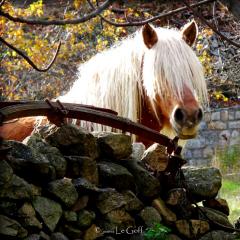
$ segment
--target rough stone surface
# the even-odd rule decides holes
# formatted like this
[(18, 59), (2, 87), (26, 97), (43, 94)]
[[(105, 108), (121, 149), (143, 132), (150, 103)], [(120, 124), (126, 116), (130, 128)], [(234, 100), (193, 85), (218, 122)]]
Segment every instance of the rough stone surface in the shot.
[(18, 174), (21, 178), (23, 175), (26, 180), (30, 180), (36, 182), (43, 181), (47, 181), (55, 177), (55, 175), (52, 170), (51, 168), (52, 168), (49, 161), (44, 155), (35, 153), (29, 146), (27, 146), (20, 142), (14, 141), (6, 141), (7, 144), (11, 147), (12, 147), (9, 153), (8, 162), (11, 166), (16, 174)]
[(225, 199), (218, 198), (214, 199), (205, 200), (201, 203), (203, 203), (203, 206), (207, 207), (212, 208), (221, 212), (227, 215), (228, 216), (230, 212), (230, 211), (227, 201)]
[(98, 157), (99, 154), (98, 151), (96, 140), (93, 135), (89, 133), (89, 132), (82, 128), (77, 128), (76, 126), (72, 125), (63, 125), (65, 126), (52, 128), (49, 132), (45, 133), (45, 140), (50, 144), (55, 147), (59, 148), (64, 155), (77, 155), (81, 156), (83, 155), (91, 157), (94, 159)]
[(222, 177), (220, 172), (219, 169), (212, 167), (195, 168), (191, 167), (187, 167), (183, 169), (183, 171), (188, 189), (191, 193), (193, 198), (198, 201), (199, 201), (212, 198), (216, 196), (221, 186)]
[(70, 207), (76, 202), (78, 198), (78, 194), (77, 191), (72, 183), (70, 179), (64, 178), (62, 179), (56, 180), (49, 183), (48, 186), (48, 191), (59, 199), (65, 206)]
[(152, 203), (153, 206), (165, 220), (165, 221), (170, 222), (175, 222), (177, 219), (176, 214), (169, 209), (161, 198), (156, 198), (158, 199), (154, 199)]
[(10, 182), (13, 176), (13, 171), (11, 167), (5, 160), (1, 160), (0, 163), (0, 186), (9, 182)]
[(50, 240), (68, 240), (68, 238), (63, 234), (59, 232), (55, 232), (57, 233), (53, 233), (51, 236)]
[(196, 166), (210, 166), (216, 158), (216, 149), (229, 149), (235, 145), (239, 145), (240, 120), (239, 115), (239, 106), (229, 108), (215, 109), (204, 114), (204, 120), (201, 124), (205, 125), (205, 128), (200, 128), (198, 137), (187, 142), (183, 150), (183, 157), (188, 160), (188, 164)]
[(197, 220), (177, 220), (176, 222), (176, 226), (179, 232), (186, 237), (190, 239), (194, 239), (194, 237), (196, 237), (200, 235), (204, 234), (209, 231), (210, 227), (207, 221)]
[(76, 222), (77, 220), (77, 213), (74, 211), (64, 211), (63, 213), (63, 217), (66, 222)]
[(126, 211), (131, 212), (139, 212), (144, 206), (144, 205), (141, 200), (138, 199), (134, 193), (128, 190), (126, 191), (121, 192), (123, 195), (126, 202), (125, 209)]
[(3, 234), (1, 235), (7, 238), (5, 239), (10, 238), (20, 238), (18, 237), (22, 238), (26, 237), (28, 233), (27, 230), (22, 227), (17, 221), (7, 217), (3, 215), (0, 215), (0, 235)]
[(156, 143), (154, 143), (145, 151), (141, 161), (147, 164), (152, 169), (156, 171), (163, 171), (166, 169), (168, 162), (168, 158), (167, 151), (166, 147)]
[(101, 150), (101, 154), (104, 156), (117, 159), (124, 159), (128, 157), (132, 152), (132, 150), (131, 137), (123, 134), (115, 133), (103, 132), (98, 134), (97, 135), (97, 141), (99, 145)]
[(137, 188), (137, 192), (142, 196), (147, 198), (149, 197), (153, 197), (159, 194), (161, 187), (160, 188), (160, 183), (157, 178), (156, 178), (148, 171), (142, 167), (138, 163), (138, 162), (130, 160), (131, 161), (124, 161), (124, 165), (134, 177), (135, 179), (135, 183)]
[(70, 178), (75, 178), (82, 177), (94, 184), (98, 184), (99, 182), (98, 169), (96, 160), (89, 157), (83, 156), (66, 156), (66, 159), (68, 163), (67, 167), (67, 171), (66, 176)]
[(82, 239), (83, 234), (82, 230), (78, 229), (80, 228), (69, 224), (65, 224), (62, 228), (61, 231), (64, 232), (64, 233), (70, 240), (75, 239)]
[(56, 178), (61, 178), (65, 176), (67, 163), (66, 161), (60, 152), (56, 147), (53, 147), (42, 140), (40, 136), (37, 134), (33, 134), (33, 135), (25, 139), (24, 142), (27, 145), (32, 148), (32, 150), (37, 154), (35, 155), (41, 154), (47, 158), (47, 159), (54, 168), (56, 176)]
[(108, 192), (102, 193), (98, 196), (96, 204), (97, 208), (99, 209), (102, 214), (105, 214), (115, 209), (117, 209), (126, 205), (127, 203), (123, 195), (120, 193), (116, 191), (112, 191), (114, 192)]
[(41, 240), (41, 236), (38, 234), (32, 234), (30, 235), (26, 238), (23, 240)]
[(15, 199), (31, 199), (35, 196), (37, 196), (41, 194), (41, 190), (40, 188), (28, 183), (23, 179), (19, 177), (14, 174), (10, 182), (9, 182), (2, 187), (1, 186), (0, 193), (0, 198)]
[(60, 204), (50, 199), (43, 197), (38, 196), (33, 200), (33, 204), (34, 208), (36, 211), (41, 217), (43, 221), (49, 229), (49, 230), (53, 232), (62, 214), (62, 208)]
[(81, 210), (78, 214), (78, 216), (77, 225), (81, 228), (87, 228), (91, 226), (96, 216), (94, 212), (92, 211), (85, 210)]
[(38, 219), (36, 217), (36, 213), (33, 207), (30, 203), (24, 203), (22, 207), (18, 210), (18, 216), (21, 220), (22, 225), (27, 228), (31, 228), (33, 229), (37, 228), (38, 229), (42, 229), (42, 225)]
[(224, 232), (224, 231), (219, 230), (217, 231), (212, 231), (206, 234), (198, 240), (237, 240), (236, 237), (235, 235), (234, 237), (234, 234), (228, 232)]
[(125, 230), (130, 227), (134, 227), (135, 226), (135, 222), (131, 215), (124, 210), (122, 209), (116, 209), (109, 212), (105, 215), (104, 216), (104, 221), (100, 223), (99, 223), (102, 228), (107, 231), (112, 230), (116, 231), (116, 226), (118, 230)]
[(146, 150), (146, 148), (144, 144), (139, 142), (134, 142), (132, 145), (132, 154), (130, 155), (130, 159), (132, 159), (136, 161), (140, 161), (141, 160), (145, 150)]
[(146, 207), (141, 211), (139, 215), (147, 228), (148, 226), (149, 228), (154, 227), (155, 224), (156, 226), (156, 223), (160, 223), (162, 220), (162, 218), (158, 211), (153, 207), (147, 206), (149, 207)]
[(205, 208), (201, 207), (200, 207), (202, 211), (206, 214), (206, 218), (204, 215), (203, 218), (204, 219), (205, 217), (207, 221), (208, 220), (207, 218), (208, 218), (214, 221), (215, 222), (216, 222), (227, 227), (233, 228), (233, 226), (230, 222), (228, 218), (225, 214), (221, 212), (210, 208), (204, 207)]
[(78, 179), (73, 179), (73, 183), (78, 193), (81, 194), (98, 193), (113, 191), (113, 189), (107, 188), (102, 188), (102, 189), (97, 187), (93, 184), (84, 178), (76, 178)]
[(87, 229), (84, 235), (83, 240), (94, 240), (102, 236), (103, 235), (102, 232), (101, 232), (99, 227), (94, 224), (92, 226)]
[(102, 186), (105, 187), (111, 187), (115, 188), (120, 191), (123, 190), (130, 189), (134, 190), (135, 188), (134, 178), (132, 174), (124, 167), (120, 165), (110, 162), (101, 162), (99, 163), (98, 164), (100, 181)]

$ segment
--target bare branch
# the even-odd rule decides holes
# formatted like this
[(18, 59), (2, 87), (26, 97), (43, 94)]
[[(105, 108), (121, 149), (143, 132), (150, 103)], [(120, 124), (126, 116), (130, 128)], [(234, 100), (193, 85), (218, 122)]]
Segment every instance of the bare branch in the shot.
[(80, 18), (75, 19), (63, 20), (44, 20), (26, 19), (24, 18), (11, 16), (11, 15), (7, 13), (0, 10), (0, 16), (6, 17), (8, 19), (14, 22), (24, 23), (32, 25), (45, 25), (43, 26), (52, 25), (60, 25), (73, 24), (77, 24), (85, 22), (97, 16), (103, 11), (109, 7), (115, 0), (106, 0), (106, 1), (97, 8), (96, 8), (90, 13)]
[[(115, 22), (108, 19), (99, 14), (99, 15), (103, 21), (104, 20), (107, 23), (117, 27), (135, 26), (141, 26), (147, 23), (149, 23), (157, 20), (161, 18), (173, 15), (180, 12), (184, 11), (188, 9), (188, 7), (182, 7), (168, 12), (166, 13), (162, 13), (151, 18), (144, 20), (139, 21), (135, 21), (120, 23)], [(195, 7), (212, 2), (216, 1), (214, 0), (203, 0), (198, 3), (190, 5), (192, 6), (190, 7)], [(91, 9), (96, 9), (93, 4), (89, 1), (88, 0), (89, 5), (93, 8)]]
[(5, 1), (6, 0), (2, 0), (0, 3), (0, 8), (1, 8)]
[(55, 61), (58, 54), (61, 46), (61, 42), (59, 42), (56, 53), (55, 54), (49, 65), (47, 67), (43, 69), (38, 68), (29, 57), (25, 55), (22, 51), (13, 46), (2, 38), (1, 36), (0, 38), (0, 42), (4, 43), (6, 45), (11, 49), (15, 51), (21, 56), (36, 70), (40, 72), (45, 72), (49, 70)]
[(206, 20), (203, 16), (193, 9), (193, 8), (187, 1), (183, 0), (183, 2), (187, 7), (188, 9), (192, 11), (193, 15), (197, 17), (206, 25), (210, 28), (223, 39), (225, 40), (234, 46), (238, 47), (239, 48), (240, 48), (240, 44), (233, 41), (224, 35), (219, 31), (218, 30), (218, 29)]

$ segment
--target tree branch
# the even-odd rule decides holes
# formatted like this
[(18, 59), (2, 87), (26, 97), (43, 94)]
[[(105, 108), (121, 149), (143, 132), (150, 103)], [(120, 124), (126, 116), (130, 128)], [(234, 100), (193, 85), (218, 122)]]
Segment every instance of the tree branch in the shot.
[(24, 23), (32, 25), (45, 25), (43, 26), (52, 25), (60, 25), (73, 24), (77, 24), (85, 22), (97, 16), (103, 11), (109, 7), (115, 0), (106, 0), (104, 3), (97, 8), (96, 8), (90, 13), (80, 18), (75, 19), (63, 20), (44, 20), (26, 19), (24, 18), (11, 16), (11, 15), (7, 13), (0, 10), (0, 16), (2, 16), (14, 22)]
[(1, 36), (0, 38), (0, 42), (4, 43), (6, 45), (11, 49), (15, 51), (21, 56), (36, 70), (40, 72), (45, 72), (49, 70), (55, 61), (58, 54), (61, 46), (61, 42), (59, 42), (56, 53), (55, 54), (49, 65), (47, 67), (43, 69), (38, 68), (32, 61), (29, 57), (25, 55), (22, 51), (13, 46), (2, 38)]
[(192, 11), (193, 15), (197, 17), (206, 25), (210, 28), (223, 39), (225, 40), (234, 46), (238, 47), (239, 48), (240, 48), (240, 44), (233, 41), (224, 35), (219, 31), (218, 30), (218, 29), (206, 20), (203, 16), (193, 9), (193, 8), (187, 1), (183, 0), (183, 2), (190, 11)]
[(0, 3), (0, 8), (1, 8), (5, 1), (6, 0), (2, 0)]
[[(144, 20), (139, 21), (135, 21), (120, 23), (115, 22), (108, 19), (107, 19), (100, 14), (99, 15), (101, 19), (107, 23), (117, 27), (135, 26), (141, 26), (147, 23), (149, 23), (157, 20), (161, 18), (173, 15), (180, 12), (184, 11), (188, 9), (188, 7), (182, 7), (168, 12), (166, 13), (162, 13), (151, 18)], [(190, 7), (195, 7), (212, 2), (216, 1), (214, 0), (203, 0), (198, 3), (190, 5), (192, 6)], [(88, 0), (89, 5), (93, 8), (91, 9), (96, 9), (92, 3)]]

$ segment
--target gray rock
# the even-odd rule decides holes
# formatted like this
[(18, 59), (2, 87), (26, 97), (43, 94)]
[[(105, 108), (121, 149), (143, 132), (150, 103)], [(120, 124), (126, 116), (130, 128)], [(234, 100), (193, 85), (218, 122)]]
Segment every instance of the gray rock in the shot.
[(160, 183), (157, 178), (156, 178), (148, 171), (142, 167), (140, 165), (138, 162), (131, 160), (127, 161), (124, 161), (124, 163), (122, 162), (124, 165), (134, 177), (136, 186), (137, 188), (137, 193), (143, 197), (144, 197), (148, 198), (153, 197), (159, 194), (161, 189), (160, 184)]
[(118, 133), (106, 132), (102, 132), (97, 135), (97, 141), (99, 145), (101, 153), (104, 156), (117, 159), (124, 159), (128, 157), (132, 152), (131, 138), (130, 136)]
[(68, 240), (68, 238), (63, 234), (59, 232), (54, 233), (52, 234), (50, 239), (53, 240)]
[(217, 210), (205, 207), (200, 207), (201, 211), (199, 213), (201, 214), (201, 218), (206, 220), (210, 219), (215, 222), (225, 226), (228, 227), (233, 228), (233, 226), (230, 222), (226, 214), (223, 213)]
[(124, 197), (125, 200), (127, 204), (126, 203), (125, 209), (126, 211), (131, 212), (139, 212), (144, 206), (142, 202), (138, 199), (134, 193), (128, 190), (126, 191), (121, 192)]
[(30, 235), (26, 238), (23, 240), (41, 240), (41, 236), (37, 234), (32, 234)]
[(206, 146), (206, 143), (205, 138), (196, 138), (198, 139), (193, 139), (189, 141), (188, 140), (185, 146), (186, 148), (191, 149), (197, 149), (202, 148)]
[(78, 240), (82, 239), (83, 232), (79, 229), (80, 228), (69, 224), (66, 224), (61, 227), (61, 232), (64, 232), (64, 236), (65, 235), (70, 239), (75, 239), (77, 240), (80, 239)]
[(145, 151), (141, 161), (148, 165), (152, 170), (160, 172), (165, 170), (168, 164), (168, 159), (167, 148), (157, 143), (154, 143)]
[(52, 170), (50, 163), (46, 157), (41, 154), (38, 154), (33, 151), (29, 146), (27, 146), (20, 142), (14, 141), (7, 141), (7, 144), (12, 147), (9, 153), (8, 160), (8, 162), (11, 166), (16, 174), (31, 182), (36, 182), (40, 183), (45, 182), (55, 177), (55, 175)]
[(221, 186), (222, 177), (220, 172), (219, 169), (212, 167), (204, 167), (200, 168), (186, 167), (187, 168), (183, 168), (183, 171), (188, 190), (189, 190), (194, 200), (199, 201), (207, 199), (213, 198), (217, 195), (219, 190)]
[(38, 196), (33, 200), (33, 204), (34, 208), (36, 211), (41, 217), (43, 221), (49, 229), (49, 230), (53, 232), (54, 231), (56, 226), (59, 221), (62, 214), (62, 209), (60, 204), (50, 199), (43, 197)]
[(35, 196), (37, 196), (41, 194), (41, 190), (40, 188), (28, 183), (23, 179), (19, 177), (14, 174), (10, 182), (1, 187), (0, 192), (0, 198), (13, 199), (13, 200), (24, 199), (31, 199)]
[(0, 163), (0, 186), (5, 184), (11, 181), (11, 180), (13, 176), (13, 171), (11, 167), (5, 160), (1, 160)]
[(212, 112), (211, 117), (212, 122), (213, 121), (217, 121), (220, 120), (220, 112), (219, 111), (217, 112)]
[(77, 220), (77, 213), (73, 211), (64, 211), (63, 214), (63, 219), (67, 222), (76, 222)]
[(84, 178), (76, 178), (78, 179), (73, 179), (72, 181), (78, 193), (82, 195), (85, 194), (101, 193), (114, 191), (114, 189), (110, 188), (99, 188), (97, 187), (93, 184)]
[(240, 129), (240, 120), (236, 121), (232, 121), (228, 123), (228, 125), (230, 129)]
[(66, 207), (70, 207), (76, 202), (78, 198), (78, 194), (77, 191), (72, 183), (70, 179), (64, 178), (62, 179), (56, 180), (49, 183), (47, 189), (47, 190), (63, 203)]
[(18, 210), (18, 216), (21, 221), (22, 225), (28, 229), (42, 229), (42, 225), (36, 217), (36, 215), (35, 211), (33, 207), (30, 203), (24, 203), (22, 207)]
[(199, 239), (200, 240), (235, 240), (235, 239), (237, 240), (235, 235), (231, 233), (222, 231), (223, 230), (219, 230), (215, 231), (212, 231), (206, 234)]
[(220, 112), (221, 120), (222, 121), (226, 122), (228, 119), (228, 110), (226, 109), (224, 109)]
[(227, 128), (227, 123), (220, 121), (214, 121), (216, 122), (212, 122), (208, 124), (208, 128), (210, 129), (217, 130), (223, 130)]
[(145, 226), (150, 228), (155, 226), (156, 224), (161, 222), (162, 221), (162, 217), (161, 216), (155, 208), (153, 207), (147, 206), (149, 207), (146, 207), (141, 211), (139, 215), (143, 222), (144, 222)]
[(5, 215), (10, 216), (15, 216), (19, 207), (15, 201), (9, 201), (5, 199), (2, 201), (1, 199), (0, 204), (0, 212)]
[(106, 231), (115, 231), (115, 235), (116, 234), (122, 231), (121, 230), (125, 231), (131, 227), (133, 227), (135, 226), (135, 222), (134, 220), (129, 213), (122, 209), (115, 209), (105, 215), (104, 215), (103, 219), (100, 224), (99, 222), (101, 228)]
[[(134, 177), (133, 176), (126, 168), (120, 165), (110, 162), (100, 162), (99, 164), (98, 162), (99, 172), (100, 182), (101, 186), (106, 187), (111, 187), (121, 191), (122, 190), (130, 189), (133, 190), (135, 189)], [(121, 181), (118, 180), (121, 179)]]
[(239, 110), (235, 112), (235, 119), (240, 119), (240, 110)]
[(33, 135), (24, 140), (24, 143), (30, 147), (31, 147), (34, 152), (39, 155), (40, 154), (41, 154), (46, 157), (46, 158), (54, 168), (55, 169), (56, 177), (56, 178), (60, 178), (64, 177), (66, 172), (66, 168), (67, 164), (65, 159), (57, 148), (50, 145), (42, 140), (40, 136), (37, 134), (33, 134)]
[(7, 217), (3, 215), (0, 215), (0, 235), (2, 235), (4, 237), (9, 238), (13, 237), (18, 238), (22, 238), (26, 237), (28, 233), (27, 230), (22, 227), (17, 221)]
[(130, 159), (132, 159), (136, 161), (140, 161), (141, 160), (145, 150), (146, 150), (146, 148), (144, 144), (140, 142), (134, 142), (132, 145), (132, 154), (130, 155)]
[(45, 140), (51, 145), (58, 148), (65, 155), (73, 155), (88, 156), (94, 159), (98, 157), (99, 154), (98, 151), (96, 140), (93, 135), (89, 133), (89, 132), (82, 128), (77, 128), (77, 126), (73, 125), (64, 125), (61, 127), (56, 127), (51, 129), (47, 132), (45, 134)]
[(99, 181), (98, 173), (98, 169), (97, 165), (96, 160), (93, 159), (89, 157), (79, 156), (66, 156), (67, 164), (67, 170), (66, 177), (73, 178), (77, 178), (81, 177), (84, 178), (90, 182), (97, 185)]
[(87, 228), (91, 226), (96, 216), (94, 212), (93, 211), (89, 211), (84, 209), (82, 210), (78, 213), (78, 217), (77, 224), (80, 228)]
[[(83, 239), (86, 240), (93, 240), (97, 239), (102, 236), (104, 235), (101, 231), (101, 230), (97, 225), (93, 224), (84, 232), (84, 236)], [(105, 238), (104, 238), (105, 240), (107, 239)]]
[(180, 240), (182, 239), (177, 236), (178, 235), (173, 234), (169, 234), (167, 240)]
[(44, 240), (50, 240), (50, 236), (44, 232), (42, 231), (40, 232), (40, 236), (41, 238), (39, 239)]
[(97, 197), (96, 204), (97, 208), (99, 209), (102, 214), (105, 214), (113, 210), (117, 209), (126, 205), (127, 203), (123, 195), (120, 193), (116, 191), (111, 191), (113, 192), (107, 192), (99, 194), (98, 199)]

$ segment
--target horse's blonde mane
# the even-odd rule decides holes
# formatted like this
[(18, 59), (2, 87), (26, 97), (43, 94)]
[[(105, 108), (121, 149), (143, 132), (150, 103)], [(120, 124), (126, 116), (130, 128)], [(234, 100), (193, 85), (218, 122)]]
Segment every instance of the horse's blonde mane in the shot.
[(129, 118), (134, 121), (138, 120), (141, 109), (140, 102), (141, 92), (139, 95), (140, 86), (143, 84), (149, 97), (154, 105), (154, 100), (157, 92), (163, 101), (168, 97), (174, 96), (181, 100), (185, 86), (194, 91), (202, 103), (207, 102), (207, 92), (202, 67), (197, 57), (191, 48), (187, 45), (178, 31), (160, 28), (155, 29), (158, 36), (158, 41), (150, 50), (144, 45), (141, 30), (111, 48), (103, 52), (98, 54), (79, 67), (78, 78), (68, 93), (58, 99), (64, 102), (83, 103), (111, 109), (117, 111), (119, 115)]

